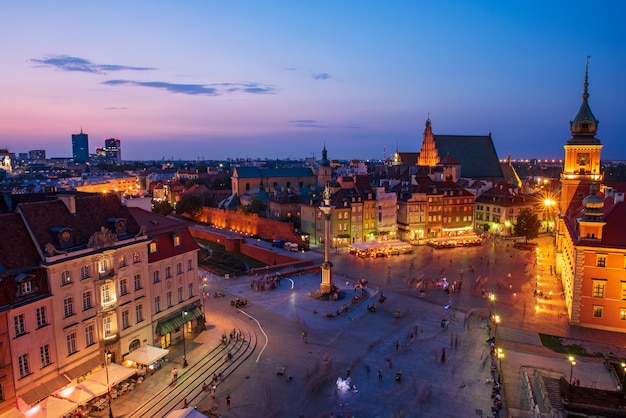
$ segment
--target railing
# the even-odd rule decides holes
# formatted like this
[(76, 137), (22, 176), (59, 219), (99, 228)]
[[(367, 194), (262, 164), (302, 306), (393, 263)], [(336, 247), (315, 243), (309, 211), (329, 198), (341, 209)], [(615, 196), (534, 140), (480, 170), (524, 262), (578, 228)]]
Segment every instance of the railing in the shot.
[(104, 279), (109, 278), (114, 276), (115, 272), (114, 268), (103, 272), (99, 272), (99, 277), (101, 280)]
[(114, 300), (107, 302), (102, 302), (101, 304), (102, 310), (103, 312), (111, 310), (115, 308), (117, 304), (117, 300), (115, 298)]

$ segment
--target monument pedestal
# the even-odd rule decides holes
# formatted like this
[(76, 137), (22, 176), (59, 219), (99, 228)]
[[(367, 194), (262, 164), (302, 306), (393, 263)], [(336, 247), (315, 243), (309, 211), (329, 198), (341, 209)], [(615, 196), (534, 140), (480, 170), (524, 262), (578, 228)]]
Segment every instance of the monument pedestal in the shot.
[(333, 286), (332, 279), (332, 262), (326, 262), (321, 265), (322, 275), (322, 280), (320, 286), (320, 292), (324, 294), (330, 294)]

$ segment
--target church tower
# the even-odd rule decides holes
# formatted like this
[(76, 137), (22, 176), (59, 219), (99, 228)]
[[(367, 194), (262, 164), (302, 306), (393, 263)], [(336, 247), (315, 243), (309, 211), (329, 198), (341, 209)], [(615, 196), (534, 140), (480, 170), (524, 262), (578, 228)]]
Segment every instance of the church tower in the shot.
[(584, 89), (582, 96), (582, 103), (575, 117), (570, 123), (570, 129), (571, 137), (564, 146), (565, 152), (564, 167), (561, 176), (561, 187), (560, 210), (562, 215), (569, 216), (580, 207), (592, 184), (602, 181), (600, 169), (600, 155), (603, 145), (595, 136), (599, 122), (594, 116), (588, 103), (588, 56), (585, 70)]
[(417, 165), (422, 166), (426, 166), (433, 167), (437, 165), (440, 161), (438, 151), (434, 140), (434, 136), (432, 132), (432, 128), (430, 119), (428, 118), (425, 124), (426, 127), (423, 136), (422, 148), (421, 149), (418, 160)]
[(327, 156), (327, 151), (324, 144), (324, 147), (322, 153), (322, 158), (318, 162), (319, 167), (318, 168), (318, 174), (317, 185), (321, 187), (325, 187), (327, 183), (331, 181), (332, 171), (330, 161)]

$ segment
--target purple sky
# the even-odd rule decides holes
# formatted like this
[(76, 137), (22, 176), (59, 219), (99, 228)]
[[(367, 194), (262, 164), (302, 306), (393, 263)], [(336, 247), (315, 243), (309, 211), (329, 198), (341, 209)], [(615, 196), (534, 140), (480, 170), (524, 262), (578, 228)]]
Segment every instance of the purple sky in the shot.
[(604, 143), (603, 159), (626, 159), (626, 146), (620, 138), (626, 92), (626, 30), (623, 21), (626, 2), (540, 1), (509, 2), (495, 1), (374, 2), (357, 0), (303, 2), (247, 1), (124, 1), (92, 2), (62, 1), (0, 2), (0, 38), (4, 40), (0, 61), (3, 70), (0, 79), (0, 145), (15, 153), (44, 148), (49, 157), (71, 157), (71, 133), (88, 132), (90, 153), (108, 137), (120, 138), (124, 160), (318, 157), (325, 142), (330, 158), (379, 159), (396, 151), (419, 151), (426, 117), (430, 114), (435, 134), (492, 135), (499, 156), (562, 158), (571, 120), (581, 104), (586, 55), (589, 59), (590, 105), (600, 123), (597, 137)]

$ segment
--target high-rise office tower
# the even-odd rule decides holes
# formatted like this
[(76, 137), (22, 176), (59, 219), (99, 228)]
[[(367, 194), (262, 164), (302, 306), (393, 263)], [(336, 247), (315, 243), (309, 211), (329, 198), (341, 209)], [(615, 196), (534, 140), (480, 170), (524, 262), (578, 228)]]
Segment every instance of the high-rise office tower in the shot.
[(121, 153), (121, 149), (120, 140), (115, 138), (109, 138), (105, 140), (105, 151), (107, 163), (108, 162), (119, 165), (122, 163)]
[(88, 142), (88, 135), (82, 132), (82, 127), (79, 134), (72, 134), (72, 146), (73, 158), (75, 162), (80, 163), (85, 163), (89, 161)]

